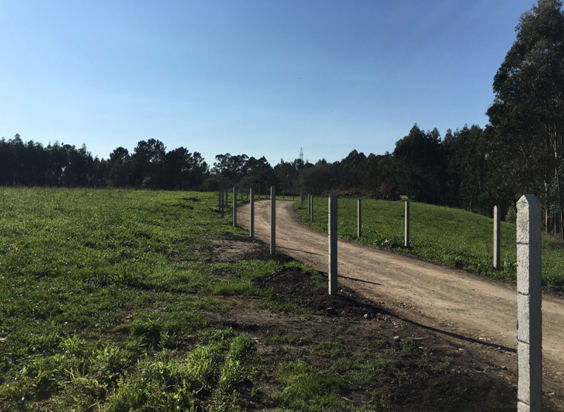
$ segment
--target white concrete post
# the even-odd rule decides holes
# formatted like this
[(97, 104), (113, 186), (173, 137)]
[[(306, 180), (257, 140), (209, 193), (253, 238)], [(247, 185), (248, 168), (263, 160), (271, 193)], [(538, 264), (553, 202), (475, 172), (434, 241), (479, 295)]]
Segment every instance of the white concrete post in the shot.
[(224, 215), (224, 188), (222, 187), (220, 188), (221, 196), (220, 194), (221, 200), (221, 216), (223, 219)]
[(270, 250), (270, 254), (273, 255), (275, 254), (275, 250), (276, 244), (275, 240), (276, 228), (276, 190), (275, 186), (271, 186), (271, 221)]
[(541, 205), (538, 199), (533, 195), (523, 195), (517, 203), (517, 327), (518, 374), (518, 412), (540, 412), (542, 407), (542, 321), (541, 304), (542, 300), (541, 291)]
[(233, 208), (232, 212), (233, 222), (233, 226), (236, 226), (237, 224), (237, 203), (236, 188), (237, 187), (233, 186)]
[(311, 210), (310, 219), (311, 217), (311, 222), (313, 222), (314, 218), (314, 210), (313, 206), (314, 200), (314, 195), (312, 194), (310, 199), (311, 203), (311, 207), (310, 205)]
[(337, 268), (337, 215), (338, 211), (337, 202), (337, 195), (331, 194), (328, 201), (328, 223), (329, 263), (328, 273), (329, 283), (329, 295), (335, 295), (338, 293)]
[(361, 200), (359, 197), (357, 205), (357, 237), (360, 238), (361, 236)]
[(406, 199), (405, 206), (405, 232), (404, 245), (405, 247), (409, 247), (410, 227), (410, 201)]
[(500, 247), (501, 239), (500, 234), (501, 236), (500, 229), (500, 205), (496, 205), (494, 208), (494, 214), (493, 221), (494, 225), (493, 232), (493, 269), (500, 269)]
[(250, 237), (254, 239), (254, 189), (252, 186), (250, 189), (250, 220), (249, 229)]

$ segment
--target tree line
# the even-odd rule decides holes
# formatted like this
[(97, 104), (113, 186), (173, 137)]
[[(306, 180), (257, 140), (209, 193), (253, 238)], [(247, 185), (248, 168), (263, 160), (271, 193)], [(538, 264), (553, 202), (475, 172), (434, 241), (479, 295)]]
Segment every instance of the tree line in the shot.
[(510, 220), (514, 214), (516, 201), (523, 193), (532, 193), (538, 196), (544, 207), (544, 223), (547, 231), (563, 233), (564, 195), (562, 185), (564, 174), (564, 18), (561, 0), (540, 0), (530, 10), (522, 14), (516, 29), (516, 39), (494, 77), (493, 88), (495, 99), (486, 112), (490, 122), (483, 128), (477, 125), (449, 131), (442, 138), (436, 129), (424, 131), (415, 124), (406, 136), (396, 142), (395, 149), (382, 155), (366, 154), (354, 150), (340, 161), (328, 162), (323, 159), (313, 164), (297, 159), (271, 166), (264, 157), (256, 158), (241, 154), (218, 154), (213, 164), (209, 166), (200, 154), (182, 147), (168, 151), (160, 140), (140, 141), (131, 153), (123, 147), (116, 148), (106, 160), (93, 157), (86, 148), (56, 143), (45, 146), (32, 141), (24, 142), (17, 134), (12, 140), (0, 139), (0, 185), (87, 187), (124, 187), (175, 190), (216, 190), (219, 186), (238, 185), (242, 188), (275, 185), (284, 191), (298, 193), (302, 186), (323, 192), (337, 190), (396, 200), (401, 195), (424, 202), (463, 208), (489, 216), (494, 204), (500, 204)]

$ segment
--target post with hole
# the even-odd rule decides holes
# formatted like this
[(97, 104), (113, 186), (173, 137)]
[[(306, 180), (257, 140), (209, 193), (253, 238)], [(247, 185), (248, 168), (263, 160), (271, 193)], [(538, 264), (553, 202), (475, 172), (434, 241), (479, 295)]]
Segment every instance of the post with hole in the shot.
[(533, 195), (523, 195), (517, 203), (517, 342), (518, 368), (518, 412), (540, 412), (542, 407), (542, 317), (541, 306), (542, 302), (541, 285), (541, 205), (538, 199)]
[(338, 293), (337, 270), (337, 213), (338, 209), (337, 204), (337, 195), (331, 194), (328, 201), (328, 225), (329, 255), (328, 259), (329, 261), (328, 275), (329, 281), (329, 295), (335, 295)]
[(497, 270), (500, 269), (500, 245), (501, 241), (500, 232), (500, 206), (496, 205), (494, 208), (494, 214), (493, 221), (494, 225), (493, 232), (493, 268)]
[(410, 227), (410, 201), (406, 199), (405, 206), (405, 230), (404, 245), (405, 247), (409, 247)]
[(254, 238), (254, 188), (255, 187), (251, 186), (250, 191), (250, 214), (249, 233), (251, 238)]
[(275, 239), (276, 229), (276, 190), (275, 186), (271, 186), (271, 212), (270, 221), (271, 225), (270, 246), (270, 254), (273, 255), (275, 254), (276, 243)]

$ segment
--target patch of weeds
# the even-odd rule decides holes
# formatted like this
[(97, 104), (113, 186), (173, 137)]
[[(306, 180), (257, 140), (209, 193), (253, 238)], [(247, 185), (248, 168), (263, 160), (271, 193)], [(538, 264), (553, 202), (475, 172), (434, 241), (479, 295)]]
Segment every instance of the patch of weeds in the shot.
[(166, 410), (204, 410), (212, 400), (211, 410), (237, 410), (240, 397), (236, 390), (232, 390), (234, 385), (251, 379), (249, 369), (244, 363), (244, 359), (253, 346), (250, 336), (243, 334), (230, 339), (222, 339), (227, 335), (219, 330), (209, 343), (197, 346), (184, 357), (177, 357), (166, 351), (158, 352), (152, 357), (147, 356), (136, 364), (133, 370), (119, 379), (116, 389), (109, 398), (105, 406), (108, 411), (136, 410), (143, 411)]
[(286, 407), (298, 411), (344, 411), (355, 410), (349, 405), (345, 404), (341, 397), (348, 392), (347, 385), (341, 378), (319, 372), (301, 360), (294, 362), (282, 364), (279, 367), (276, 375), (278, 379), (284, 386), (284, 390), (272, 392), (271, 397), (276, 401), (281, 403)]
[(254, 285), (250, 280), (245, 279), (238, 281), (221, 283), (211, 286), (211, 290), (214, 295), (223, 296), (268, 296), (268, 292)]
[(305, 337), (299, 337), (291, 335), (269, 334), (262, 339), (261, 342), (264, 345), (281, 345), (304, 346), (311, 345), (313, 341), (309, 338)]
[(289, 314), (289, 313), (301, 315), (320, 315), (324, 313), (320, 311), (317, 311), (313, 308), (301, 305), (296, 302), (287, 300), (282, 297), (274, 295), (273, 297), (272, 294), (268, 300), (261, 304), (261, 307), (269, 310), (275, 313), (284, 313)]
[(413, 341), (407, 340), (408, 341), (404, 341), (400, 342), (400, 345), (402, 354), (410, 356), (413, 355), (417, 355), (420, 351)]
[(329, 341), (324, 341), (316, 343), (311, 349), (312, 354), (323, 357), (333, 359), (338, 359), (342, 357), (347, 357), (350, 353), (343, 345), (337, 342)]

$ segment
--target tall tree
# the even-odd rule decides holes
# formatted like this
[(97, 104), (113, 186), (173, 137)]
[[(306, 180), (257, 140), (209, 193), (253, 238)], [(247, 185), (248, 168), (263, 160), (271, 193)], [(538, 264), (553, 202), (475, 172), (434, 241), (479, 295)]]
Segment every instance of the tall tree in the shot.
[(513, 190), (515, 196), (525, 192), (531, 192), (540, 197), (545, 209), (545, 222), (549, 225), (550, 217), (558, 214), (560, 222), (563, 208), (562, 181), (564, 174), (562, 156), (564, 129), (564, 15), (562, 11), (562, 0), (540, 0), (531, 10), (522, 14), (516, 28), (517, 38), (504, 60), (494, 79), (493, 88), (495, 95), (494, 102), (487, 112), (494, 130), (491, 148), (491, 155), (497, 158), (496, 167), (501, 168), (504, 173), (504, 179), (512, 179), (514, 185)]
[(423, 131), (415, 124), (407, 136), (397, 142), (393, 155), (396, 165), (397, 177), (400, 190), (411, 198), (431, 203), (441, 203), (444, 199), (443, 190), (444, 186), (445, 164), (441, 144), (440, 134), (437, 129), (427, 132)]

